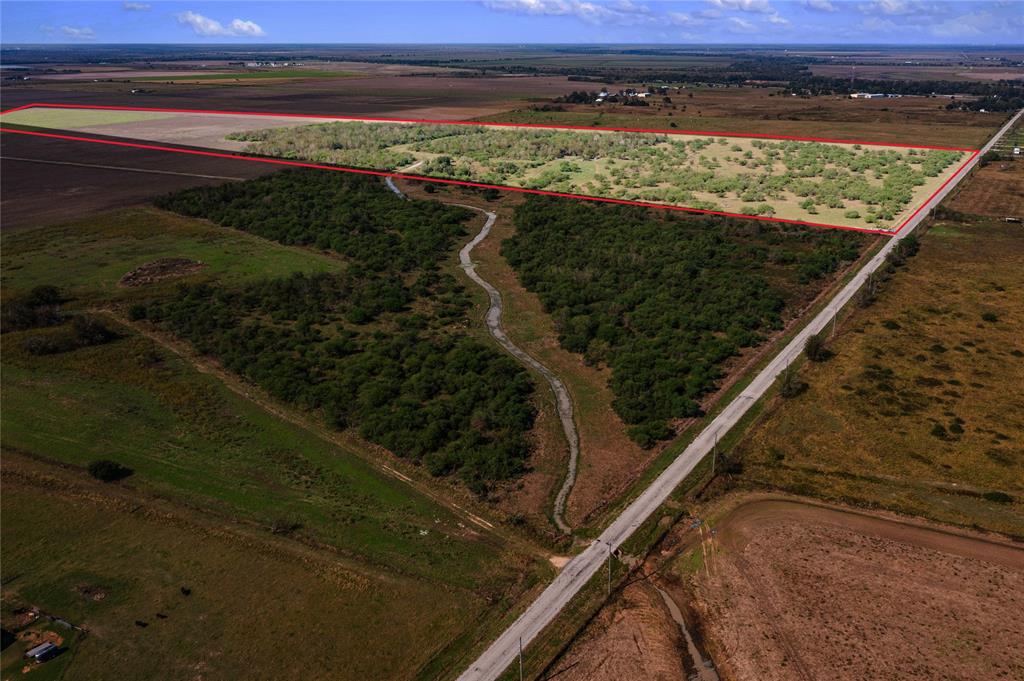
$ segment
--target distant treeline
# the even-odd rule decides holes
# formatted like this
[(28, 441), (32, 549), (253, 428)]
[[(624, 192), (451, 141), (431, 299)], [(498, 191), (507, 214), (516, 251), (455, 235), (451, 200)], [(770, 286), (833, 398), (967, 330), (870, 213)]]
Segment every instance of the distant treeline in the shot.
[(954, 94), (971, 96), (971, 100), (953, 100), (946, 107), (950, 109), (1008, 111), (1024, 107), (1024, 81), (955, 82), (938, 80), (881, 80), (853, 79), (809, 75), (790, 81), (786, 91), (798, 94), (820, 95), (825, 94), (848, 94), (865, 91), (905, 95), (927, 96), (934, 94)]
[(632, 207), (598, 206), (577, 201), (531, 198), (515, 210), (516, 234), (503, 243), (502, 252), (528, 289), (536, 293), (547, 311), (554, 317), (562, 346), (583, 356), (588, 363), (608, 365), (612, 370), (613, 405), (637, 442), (646, 447), (670, 435), (669, 420), (700, 415), (700, 398), (714, 389), (723, 375), (723, 363), (744, 348), (757, 345), (785, 322), (788, 304), (803, 293), (810, 296), (814, 281), (856, 258), (868, 237), (854, 234), (706, 216), (681, 217)]
[(470, 300), (459, 282), (438, 267), (464, 233), (469, 211), (435, 202), (401, 200), (375, 179), (318, 171), (285, 171), (262, 179), (183, 191), (158, 200), (158, 206), (279, 241), (331, 250), (343, 256), (348, 265), (341, 274), (297, 275), (282, 279), (269, 279), (238, 288), (206, 284), (180, 287), (173, 298), (135, 307), (130, 314), (165, 327), (283, 401), (321, 412), (338, 428), (355, 427), (361, 435), (401, 456), (425, 464), (433, 475), (457, 474), (472, 490), (484, 495), (494, 482), (518, 475), (526, 469), (530, 452), (527, 436), (534, 422), (533, 383), (528, 373), (509, 356), (462, 333)]

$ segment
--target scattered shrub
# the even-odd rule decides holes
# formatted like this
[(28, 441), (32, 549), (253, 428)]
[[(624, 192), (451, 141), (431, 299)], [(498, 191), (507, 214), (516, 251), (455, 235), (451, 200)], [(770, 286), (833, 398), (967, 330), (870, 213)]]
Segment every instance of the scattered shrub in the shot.
[(798, 378), (794, 371), (787, 369), (783, 374), (780, 383), (779, 392), (782, 397), (788, 399), (795, 397), (801, 394), (808, 388), (808, 384)]
[(133, 470), (114, 461), (105, 459), (102, 459), (91, 462), (88, 466), (88, 471), (91, 476), (104, 482), (113, 482), (121, 480), (128, 477), (133, 474)]
[(825, 344), (824, 332), (820, 332), (810, 336), (805, 343), (804, 350), (805, 354), (810, 361), (819, 362), (824, 361), (830, 357), (831, 353), (826, 349)]

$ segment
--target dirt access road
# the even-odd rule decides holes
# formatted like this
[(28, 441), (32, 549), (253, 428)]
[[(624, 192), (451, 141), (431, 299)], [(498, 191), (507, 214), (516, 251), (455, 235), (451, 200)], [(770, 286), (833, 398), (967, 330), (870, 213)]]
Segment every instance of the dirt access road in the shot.
[(496, 679), (516, 658), (522, 646), (526, 646), (552, 622), (571, 599), (603, 566), (610, 553), (617, 549), (650, 517), (714, 447), (720, 435), (724, 435), (737, 425), (750, 408), (769, 391), (779, 375), (800, 356), (808, 338), (824, 329), (861, 288), (869, 276), (885, 263), (888, 255), (970, 171), (978, 161), (1024, 114), (1022, 109), (930, 200), (911, 219), (900, 232), (889, 240), (835, 296), (829, 304), (806, 325), (750, 383), (742, 392), (719, 413), (691, 443), (611, 524), (591, 545), (568, 563), (556, 578), (502, 635), (459, 677), (459, 681), (490, 681)]

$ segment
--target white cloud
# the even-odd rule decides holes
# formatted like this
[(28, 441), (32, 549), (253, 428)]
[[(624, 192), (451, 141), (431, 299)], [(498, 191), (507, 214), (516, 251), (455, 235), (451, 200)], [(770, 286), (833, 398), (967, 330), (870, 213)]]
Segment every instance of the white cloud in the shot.
[(667, 22), (668, 23), (673, 26), (685, 27), (692, 26), (698, 26), (703, 24), (705, 20), (693, 16), (684, 12), (670, 12), (666, 14)]
[(871, 32), (891, 32), (897, 28), (897, 24), (890, 20), (876, 17), (871, 17), (864, 19), (861, 23), (861, 27), (865, 30)]
[(767, 21), (772, 24), (780, 26), (786, 26), (790, 25), (790, 21), (782, 16), (776, 12), (777, 13), (772, 14), (767, 17)]
[(139, 2), (129, 2), (125, 1), (122, 6), (124, 10), (129, 11), (147, 11), (151, 10), (151, 5), (147, 3)]
[(858, 5), (859, 10), (868, 14), (882, 14), (890, 16), (897, 16), (915, 14), (931, 15), (944, 13), (943, 3), (925, 3), (918, 0), (873, 0), (869, 3)]
[(733, 33), (754, 33), (760, 30), (752, 23), (741, 18), (735, 17), (730, 17), (727, 23), (728, 30)]
[(839, 9), (829, 0), (804, 0), (803, 4), (806, 8), (817, 11), (828, 12), (835, 12)]
[(622, 25), (651, 23), (656, 20), (649, 7), (629, 0), (617, 0), (611, 3), (600, 3), (583, 0), (484, 0), (483, 4), (490, 9), (530, 15), (571, 16), (590, 24), (618, 24)]
[(710, 4), (719, 9), (734, 10), (745, 12), (766, 13), (772, 13), (775, 11), (771, 6), (767, 0), (707, 0)]
[(913, 4), (905, 0), (877, 0), (873, 3), (876, 10), (888, 15), (894, 15), (910, 13), (913, 9)]
[(626, 13), (630, 13), (649, 14), (651, 11), (649, 7), (636, 3), (631, 0), (617, 0), (610, 5), (614, 10)]
[(935, 37), (944, 38), (966, 38), (982, 36), (996, 36), (1019, 37), (1024, 29), (1024, 15), (1017, 15), (1016, 21), (1006, 16), (1000, 16), (988, 11), (982, 10), (954, 17), (930, 26), (930, 31)]
[(252, 21), (237, 19), (231, 21), (230, 28), (231, 34), (239, 36), (260, 37), (267, 35), (259, 25)]
[(79, 27), (63, 25), (58, 28), (47, 25), (42, 25), (39, 30), (50, 35), (56, 35), (73, 40), (93, 40), (97, 37), (95, 31), (90, 27)]
[(266, 35), (265, 31), (256, 23), (248, 20), (234, 19), (227, 28), (218, 21), (191, 11), (186, 11), (176, 15), (179, 24), (190, 27), (195, 34), (206, 37), (236, 37), (240, 36), (251, 37), (261, 37)]

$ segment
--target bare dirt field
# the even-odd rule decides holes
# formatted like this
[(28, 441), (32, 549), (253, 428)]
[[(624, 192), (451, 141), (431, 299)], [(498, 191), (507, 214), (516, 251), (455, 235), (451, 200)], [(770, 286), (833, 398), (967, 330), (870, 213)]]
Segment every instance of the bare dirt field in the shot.
[(4, 231), (38, 226), (96, 211), (110, 210), (143, 202), (161, 194), (201, 185), (218, 184), (235, 179), (249, 179), (276, 170), (271, 166), (257, 163), (136, 149), (129, 149), (75, 141), (37, 138), (14, 134), (2, 134), (0, 138), (0, 172), (4, 176), (0, 198)]
[(225, 70), (217, 70), (195, 69), (189, 70), (179, 69), (175, 70), (123, 69), (112, 69), (94, 70), (82, 67), (80, 73), (46, 73), (31, 77), (35, 79), (53, 81), (66, 81), (104, 79), (130, 79), (144, 77), (186, 78), (190, 76), (203, 75), (209, 76), (214, 75), (227, 75), (232, 72)]
[(5, 108), (38, 102), (157, 107), (331, 115), (363, 115), (456, 120), (497, 114), (532, 100), (545, 101), (571, 92), (576, 84), (561, 76), (518, 78), (506, 77), (460, 78), (375, 72), (361, 78), (332, 78), (269, 83), (253, 80), (243, 87), (208, 84), (146, 83), (142, 94), (133, 94), (129, 91), (140, 86), (125, 83), (31, 82), (5, 87)]
[(997, 161), (975, 171), (973, 179), (961, 188), (949, 205), (955, 211), (1002, 218), (1012, 216), (1024, 219), (1024, 159), (1010, 161)]
[[(793, 97), (784, 95), (778, 88), (737, 88), (696, 88), (671, 92), (671, 103), (640, 107), (617, 104), (559, 104), (560, 110), (540, 111), (523, 107), (484, 120), (660, 129), (696, 130), (771, 135), (787, 135), (870, 141), (979, 148), (1006, 118), (1001, 114), (945, 110), (949, 100), (944, 98), (912, 97), (878, 100), (854, 99), (838, 96)], [(593, 90), (588, 84), (575, 84), (580, 89)]]
[(785, 501), (758, 501), (741, 506), (718, 525), (717, 547), (709, 556), (709, 570), (695, 572), (696, 603), (716, 662), (725, 677), (733, 680), (834, 679), (973, 679), (1022, 678), (1024, 666), (1018, 653), (1024, 630), (1024, 551), (1018, 546), (893, 519)]

